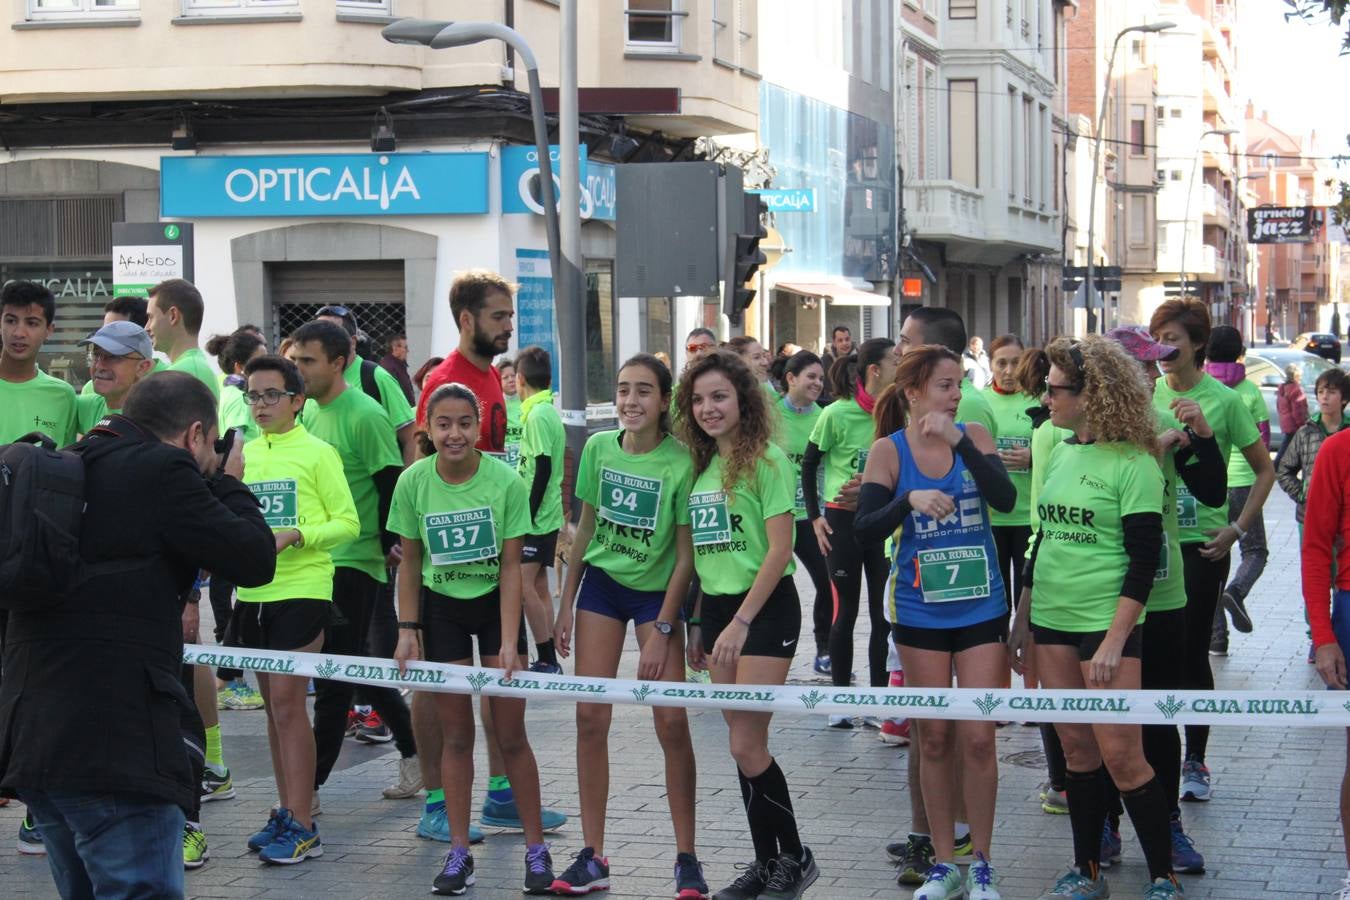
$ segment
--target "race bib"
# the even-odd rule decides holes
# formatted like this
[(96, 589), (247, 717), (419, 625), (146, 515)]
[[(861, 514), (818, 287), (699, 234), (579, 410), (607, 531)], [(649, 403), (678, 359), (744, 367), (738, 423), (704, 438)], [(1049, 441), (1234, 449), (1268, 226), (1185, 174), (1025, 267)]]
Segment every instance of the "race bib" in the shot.
[[(1004, 450), (1021, 450), (1030, 448), (1030, 438), (1024, 437), (998, 437), (996, 440), (996, 449), (1001, 451)], [(1011, 473), (1025, 473), (1030, 471), (1030, 466), (1022, 466), (1016, 467), (1008, 466), (1007, 471)]]
[(1182, 528), (1193, 528), (1198, 527), (1198, 515), (1197, 502), (1186, 485), (1182, 482), (1178, 484), (1177, 499), (1177, 507), (1178, 525)]
[(424, 530), (432, 564), (436, 566), (443, 566), (479, 562), (498, 557), (498, 550), (494, 518), (490, 506), (446, 513), (429, 514), (424, 517)]
[(730, 525), (725, 493), (721, 491), (714, 491), (692, 494), (689, 502), (693, 545), (698, 546), (723, 543), (730, 541)]
[(656, 530), (659, 513), (663, 484), (662, 480), (633, 475), (602, 467), (600, 473), (599, 500), (599, 515), (603, 519), (617, 525)]
[[(508, 456), (506, 452), (492, 451), (483, 451), (484, 455), (491, 457), (504, 462), (508, 462)], [(518, 446), (517, 451), (518, 453)]]
[(1170, 552), (1169, 542), (1164, 534), (1164, 539), (1162, 543), (1159, 560), (1159, 564), (1154, 577), (1154, 584), (1160, 584), (1166, 582), (1169, 576)]
[(925, 603), (942, 603), (990, 597), (988, 556), (983, 546), (918, 550), (917, 559), (921, 589)]
[(857, 450), (856, 459), (856, 464), (855, 471), (859, 473), (863, 472), (870, 452), (870, 448), (866, 449)]
[(517, 467), (520, 455), (520, 443), (507, 443), (505, 446), (505, 452), (502, 457), (505, 462), (513, 468)]
[(247, 485), (259, 501), (264, 518), (268, 526), (273, 529), (297, 527), (298, 523), (296, 482), (293, 478), (282, 480), (250, 483)]

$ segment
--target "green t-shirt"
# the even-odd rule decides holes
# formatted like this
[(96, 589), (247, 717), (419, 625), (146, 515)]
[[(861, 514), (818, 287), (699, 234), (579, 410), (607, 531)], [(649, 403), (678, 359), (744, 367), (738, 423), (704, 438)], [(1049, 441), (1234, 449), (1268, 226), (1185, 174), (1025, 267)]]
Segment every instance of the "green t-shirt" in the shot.
[[(395, 432), (414, 421), (414, 412), (396, 378), (381, 366), (376, 365), (373, 370), (374, 380), (380, 396), (378, 402), (384, 410)], [(354, 354), (353, 358), (344, 371), (344, 380), (349, 387), (364, 393), (361, 375), (361, 365), (364, 361), (361, 356)]]
[(530, 530), (528, 490), (515, 472), (503, 463), (479, 451), (478, 470), (463, 484), (447, 484), (436, 469), (437, 455), (422, 458), (403, 472), (397, 483), (389, 515), (389, 529), (400, 536), (422, 542), (422, 581), (427, 588), (446, 597), (465, 599), (481, 597), (497, 587), (500, 580), (500, 557), (504, 541), (525, 536)]
[(1184, 576), (1184, 565), (1181, 555), (1177, 495), (1178, 478), (1174, 457), (1176, 448), (1170, 448), (1163, 456), (1161, 466), (1164, 484), (1163, 524), (1165, 533), (1157, 572), (1147, 605), (1148, 611), (1163, 612), (1179, 609), (1185, 606), (1187, 601)]
[(1160, 513), (1164, 504), (1163, 476), (1153, 456), (1133, 445), (1118, 443), (1081, 444), (1074, 440), (1061, 443), (1052, 451), (1045, 482), (1037, 502), (1042, 529), (1033, 576), (1031, 622), (1037, 626), (1077, 633), (1107, 630), (1115, 615), (1128, 562), (1124, 545), (1123, 516), (1141, 513)]
[(524, 401), (521, 406), (522, 430), (518, 469), (526, 487), (528, 496), (533, 486), (537, 459), (543, 457), (551, 458), (550, 476), (536, 516), (531, 526), (530, 534), (546, 535), (560, 529), (564, 522), (561, 491), (566, 437), (560, 416), (552, 402), (552, 391), (541, 391)]
[(332, 445), (338, 452), (360, 521), (360, 532), (357, 540), (332, 550), (334, 565), (363, 571), (380, 583), (388, 582), (384, 554), (381, 549), (378, 494), (373, 478), (374, 474), (389, 467), (402, 468), (402, 458), (387, 417), (380, 405), (357, 389), (347, 387), (325, 407), (312, 400), (306, 402), (302, 415), (304, 425), (310, 434)]
[[(1260, 423), (1269, 423), (1269, 412), (1260, 389), (1250, 381), (1244, 378), (1232, 388), (1241, 400), (1258, 427), (1258, 437)], [(1230, 489), (1237, 487), (1249, 487), (1255, 484), (1255, 474), (1245, 457), (1240, 446), (1234, 445), (1230, 451), (1227, 473), (1227, 484)]]
[(999, 436), (998, 423), (985, 393), (970, 386), (963, 385), (962, 392), (955, 419), (957, 423), (967, 424), (974, 423), (983, 425), (996, 440)]
[(78, 423), (77, 396), (73, 388), (65, 381), (38, 370), (33, 378), (20, 382), (11, 382), (0, 378), (0, 444), (9, 443), (30, 432), (37, 431), (49, 436), (60, 446), (66, 446), (75, 440)]
[(194, 347), (181, 354), (178, 359), (167, 366), (167, 370), (187, 372), (197, 378), (208, 387), (215, 399), (219, 402), (221, 385), (219, 374), (210, 364), (206, 355), (201, 349)]
[(1031, 447), (1032, 451), (1032, 464), (1029, 487), (1029, 507), (1030, 523), (1034, 531), (1038, 529), (1040, 524), (1037, 509), (1038, 497), (1043, 487), (1051, 453), (1057, 445), (1072, 435), (1070, 430), (1057, 427), (1047, 421), (1033, 430)]
[[(995, 444), (997, 449), (1030, 449), (1032, 436), (1032, 421), (1025, 411), (1038, 403), (1037, 399), (1021, 393), (1002, 394), (990, 387), (982, 392), (995, 420)], [(1030, 508), (1031, 466), (1018, 469), (1008, 468), (1008, 474), (1017, 491), (1017, 503), (1010, 513), (1001, 513), (991, 507), (989, 511), (990, 524), (994, 526), (1025, 526), (1030, 524), (1031, 518)]]
[(842, 486), (855, 475), (863, 471), (869, 451), (874, 440), (875, 424), (872, 415), (863, 409), (854, 398), (840, 398), (823, 409), (809, 436), (810, 442), (815, 443), (822, 453), (825, 473), (824, 481), (825, 493), (819, 499), (822, 507), (837, 496)]
[(243, 390), (232, 386), (222, 386), (219, 407), (219, 429), (222, 434), (230, 428), (240, 429), (246, 442), (260, 437), (262, 433), (253, 418), (251, 410), (245, 399)]
[(238, 587), (239, 599), (251, 602), (270, 602), (293, 599), (331, 600), (334, 568), (330, 551), (351, 541), (358, 533), (360, 524), (351, 494), (342, 472), (342, 462), (332, 446), (308, 434), (302, 424), (283, 434), (264, 434), (244, 445), (243, 480), (261, 504), (264, 519), (274, 532), (291, 527), (301, 531), (304, 546), (290, 546), (277, 557), (275, 577), (269, 584), (253, 588)]
[(79, 435), (87, 435), (100, 420), (110, 412), (107, 408), (105, 399), (96, 393), (77, 395), (77, 431)]
[[(1234, 447), (1244, 448), (1261, 439), (1254, 420), (1237, 393), (1207, 374), (1203, 374), (1198, 382), (1190, 391), (1178, 392), (1169, 387), (1165, 378), (1157, 380), (1153, 403), (1162, 428), (1183, 428), (1170, 409), (1171, 400), (1182, 397), (1198, 403), (1218, 443), (1221, 456), (1227, 459)], [(1178, 492), (1180, 537), (1182, 544), (1210, 541), (1204, 531), (1221, 529), (1227, 526), (1228, 505), (1226, 500), (1218, 508), (1201, 505), (1180, 482)]]
[(595, 532), (584, 554), (584, 563), (596, 567), (621, 584), (636, 591), (665, 591), (674, 569), (677, 526), (689, 524), (686, 500), (693, 486), (692, 464), (688, 450), (669, 434), (651, 452), (635, 455), (622, 450), (622, 430), (600, 432), (590, 437), (583, 450), (577, 474), (576, 496), (595, 509)]
[[(768, 547), (765, 522), (774, 516), (793, 513), (794, 495), (791, 478), (792, 465), (780, 449), (770, 443), (750, 477), (743, 477), (728, 495), (723, 489), (723, 468), (720, 456), (714, 456), (708, 468), (696, 478), (691, 494), (687, 498), (687, 517), (691, 526), (696, 570), (704, 592), (713, 595), (736, 595), (749, 590), (762, 566)], [(795, 570), (795, 564), (790, 558), (782, 575), (791, 575)]]
[(522, 402), (517, 394), (505, 396), (505, 403), (507, 422), (504, 447), (505, 460), (509, 466), (516, 467), (519, 461), (520, 445), (522, 438), (521, 410)]
[[(816, 424), (823, 412), (822, 408), (813, 402), (804, 413), (793, 408), (784, 398), (775, 401), (771, 408), (775, 411), (776, 417), (774, 442), (784, 453), (792, 465), (795, 495), (794, 504), (794, 520), (803, 521), (807, 518), (802, 483), (802, 463), (806, 447)], [(824, 501), (823, 479), (824, 469), (818, 469), (817, 494)]]

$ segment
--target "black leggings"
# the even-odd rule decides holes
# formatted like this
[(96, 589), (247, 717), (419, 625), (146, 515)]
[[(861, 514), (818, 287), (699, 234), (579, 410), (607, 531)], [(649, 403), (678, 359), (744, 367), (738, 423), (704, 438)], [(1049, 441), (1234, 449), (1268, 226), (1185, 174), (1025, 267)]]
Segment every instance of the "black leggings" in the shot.
[(829, 576), (833, 587), (837, 606), (829, 640), (832, 680), (835, 686), (849, 685), (853, 661), (853, 633), (858, 614), (863, 578), (867, 584), (871, 635), (867, 646), (871, 687), (885, 687), (890, 678), (886, 666), (891, 630), (883, 612), (884, 597), (889, 567), (883, 544), (861, 547), (853, 533), (854, 511), (827, 507), (824, 516), (833, 533), (829, 537), (831, 549), (828, 555)]
[(999, 571), (1004, 580), (1005, 590), (1010, 610), (1014, 608), (1021, 593), (1023, 585), (1023, 566), (1031, 535), (1030, 525), (1003, 525), (991, 527), (998, 559)]
[(815, 591), (813, 611), (813, 629), (817, 656), (828, 653), (828, 645), (833, 616), (833, 598), (826, 560), (821, 553), (815, 533), (809, 520), (802, 520), (795, 523), (794, 553), (811, 580)]
[[(1226, 555), (1216, 561), (1200, 556), (1201, 542), (1182, 543), (1186, 597), (1184, 642), (1183, 647), (1183, 688), (1189, 690), (1214, 690), (1214, 681), (1208, 653), (1212, 631), (1214, 612), (1229, 573), (1230, 556)], [(1186, 758), (1204, 763), (1210, 729), (1209, 725), (1186, 725)]]

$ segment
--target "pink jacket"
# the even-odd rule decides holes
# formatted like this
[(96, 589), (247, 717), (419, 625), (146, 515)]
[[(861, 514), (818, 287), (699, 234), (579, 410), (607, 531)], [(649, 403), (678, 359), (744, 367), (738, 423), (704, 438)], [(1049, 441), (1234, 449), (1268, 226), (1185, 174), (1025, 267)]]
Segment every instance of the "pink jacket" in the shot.
[(1292, 382), (1284, 382), (1277, 389), (1277, 411), (1282, 433), (1287, 437), (1292, 435), (1308, 421), (1308, 408), (1305, 392), (1299, 384)]

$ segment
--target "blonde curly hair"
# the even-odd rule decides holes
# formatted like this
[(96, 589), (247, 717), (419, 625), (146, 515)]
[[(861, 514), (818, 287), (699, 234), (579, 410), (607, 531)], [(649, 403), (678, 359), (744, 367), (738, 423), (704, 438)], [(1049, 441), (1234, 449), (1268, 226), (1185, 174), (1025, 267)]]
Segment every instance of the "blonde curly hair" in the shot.
[(1157, 451), (1157, 423), (1152, 404), (1152, 392), (1140, 365), (1117, 342), (1098, 336), (1089, 336), (1081, 340), (1062, 337), (1051, 342), (1044, 350), (1050, 362), (1079, 386), (1089, 432), (1097, 441), (1133, 443), (1151, 454)]

